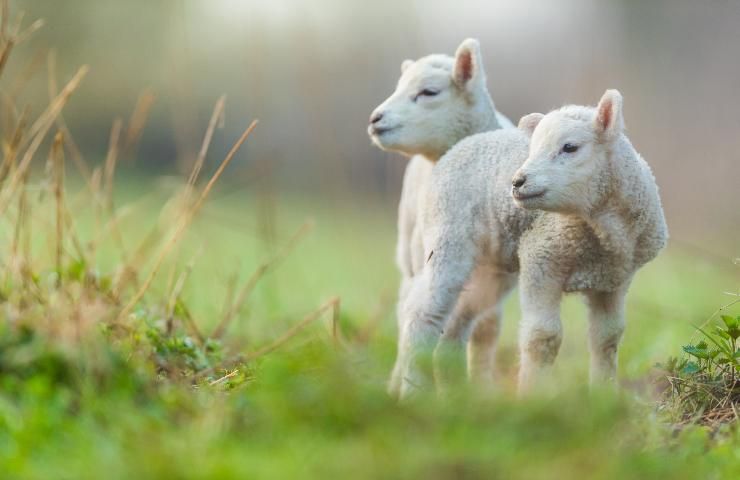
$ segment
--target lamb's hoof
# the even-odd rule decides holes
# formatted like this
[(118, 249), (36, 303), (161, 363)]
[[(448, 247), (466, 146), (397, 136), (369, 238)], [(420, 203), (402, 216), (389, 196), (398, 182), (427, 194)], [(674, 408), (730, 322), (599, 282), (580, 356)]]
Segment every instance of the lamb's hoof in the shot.
[(401, 393), (401, 380), (400, 376), (392, 375), (388, 382), (386, 389), (388, 395), (394, 399), (399, 400)]
[(433, 383), (428, 381), (420, 376), (415, 376), (405, 375), (401, 383), (400, 394), (399, 398), (401, 402), (407, 402), (419, 396), (423, 391), (430, 391), (433, 387)]

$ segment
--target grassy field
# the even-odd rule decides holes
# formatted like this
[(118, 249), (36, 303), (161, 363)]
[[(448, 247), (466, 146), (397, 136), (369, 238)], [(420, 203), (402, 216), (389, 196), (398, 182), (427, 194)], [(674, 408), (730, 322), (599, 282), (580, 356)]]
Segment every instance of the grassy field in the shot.
[[(725, 355), (702, 343), (695, 325), (718, 326), (717, 308), (734, 300), (726, 292), (737, 292), (739, 266), (675, 244), (638, 274), (627, 300), (628, 327), (621, 351), (621, 390), (588, 390), (585, 310), (577, 298), (567, 298), (563, 306), (565, 338), (552, 378), (556, 390), (524, 399), (514, 395), (518, 309), (515, 294), (508, 302), (498, 356), (498, 379), (494, 388), (478, 390), (463, 381), (444, 399), (429, 392), (402, 404), (388, 397), (384, 387), (396, 352), (395, 295), (398, 279), (394, 263), (395, 199), (374, 200), (351, 194), (323, 198), (273, 192), (258, 183), (217, 182), (221, 171), (202, 179), (115, 177), (116, 161), (134, 150), (146, 117), (139, 102), (128, 123), (114, 123), (107, 157), (77, 179), (72, 164), (86, 165), (76, 154), (60, 112), (88, 70), (82, 66), (62, 88), (49, 78), (50, 105), (34, 118), (5, 94), (2, 106), (0, 194), (0, 479), (296, 478), (553, 479), (740, 479), (740, 436), (737, 419), (736, 337)], [(13, 47), (41, 25), (37, 22), (22, 31), (20, 23), (0, 28), (0, 75)], [(740, 309), (729, 307), (724, 340), (740, 332), (733, 319)], [(209, 139), (223, 110), (223, 100), (218, 100), (205, 137)], [(668, 358), (685, 356), (683, 348), (697, 360), (676, 367)], [(672, 389), (660, 364), (671, 365)], [(707, 408), (724, 416), (707, 418)]]
[[(176, 247), (170, 251), (151, 287), (125, 320), (117, 319), (106, 310), (87, 310), (71, 315), (47, 310), (43, 315), (18, 316), (13, 290), (20, 287), (6, 276), (0, 338), (0, 470), (2, 478), (517, 478), (732, 478), (740, 473), (740, 438), (733, 428), (674, 427), (671, 412), (658, 407), (654, 365), (667, 359), (695, 337), (694, 325), (701, 324), (729, 298), (721, 293), (737, 287), (737, 266), (712, 263), (674, 248), (640, 272), (628, 297), (628, 328), (620, 357), (624, 387), (620, 393), (587, 390), (586, 313), (577, 298), (567, 298), (563, 310), (566, 337), (554, 373), (559, 391), (549, 396), (520, 400), (513, 397), (512, 381), (516, 367), (517, 298), (509, 300), (500, 351), (500, 383), (494, 392), (480, 392), (462, 385), (455, 395), (442, 399), (429, 395), (400, 406), (383, 392), (395, 349), (394, 297), (397, 278), (393, 263), (394, 229), (393, 212), (364, 201), (333, 203), (278, 196), (271, 203), (235, 187), (217, 189)], [(143, 258), (155, 258), (156, 244), (167, 243), (169, 225), (183, 213), (170, 198), (179, 189), (174, 181), (138, 182), (127, 180), (115, 202), (129, 212), (117, 223), (129, 255), (148, 237), (152, 246)], [(62, 250), (67, 274), (55, 275), (54, 199), (28, 187), (35, 233), (28, 238), (38, 284), (84, 302), (86, 279), (74, 280), (75, 250), (69, 225)], [(193, 328), (206, 338), (223, 316), (226, 296), (245, 285), (260, 263), (275, 258), (219, 341), (199, 342)], [(71, 188), (64, 201), (75, 214), (74, 230), (80, 239), (96, 238), (106, 232), (83, 188)], [(256, 352), (282, 336), (333, 295), (341, 298), (341, 311), (335, 326), (328, 311), (268, 354), (218, 367), (236, 353)], [(110, 233), (86, 263), (87, 276), (96, 276), (101, 290), (122, 262), (118, 243)], [(7, 215), (1, 231), (6, 244), (14, 239), (13, 215)], [(170, 325), (165, 327), (172, 291), (180, 291)], [(289, 239), (308, 219), (310, 223), (288, 252)], [(149, 260), (135, 264), (141, 278), (152, 268)], [(62, 278), (60, 290), (45, 286)]]

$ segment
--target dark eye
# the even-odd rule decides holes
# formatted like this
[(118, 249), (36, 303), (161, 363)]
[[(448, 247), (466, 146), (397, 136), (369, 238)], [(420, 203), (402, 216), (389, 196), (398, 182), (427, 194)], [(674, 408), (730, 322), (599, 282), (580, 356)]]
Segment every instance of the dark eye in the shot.
[(432, 89), (423, 89), (416, 94), (415, 100), (423, 96), (429, 97), (433, 97), (439, 94), (441, 92), (440, 91)]
[(567, 153), (573, 153), (577, 151), (579, 147), (580, 146), (573, 144), (569, 143), (565, 143), (562, 148), (562, 152)]

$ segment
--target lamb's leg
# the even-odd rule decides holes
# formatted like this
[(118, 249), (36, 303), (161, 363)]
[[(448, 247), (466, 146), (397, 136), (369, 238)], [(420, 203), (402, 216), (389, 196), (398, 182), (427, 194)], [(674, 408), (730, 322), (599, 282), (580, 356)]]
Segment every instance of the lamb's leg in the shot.
[(445, 328), (435, 352), (435, 379), (438, 386), (443, 387), (451, 386), (457, 381), (466, 378), (466, 353), (465, 348), (469, 343), (473, 326), (483, 312), (487, 312), (496, 300), (492, 294), (497, 285), (491, 285), (493, 276), (490, 267), (480, 264), (473, 272), (460, 295), (455, 308)]
[(434, 353), (434, 376), (437, 387), (443, 391), (449, 390), (458, 382), (466, 378), (465, 346), (470, 333), (470, 328), (476, 313), (467, 304), (462, 297), (468, 293), (467, 286), (458, 300), (456, 307), (446, 325)]
[(519, 342), (520, 350), (520, 367), (518, 385), (519, 393), (525, 393), (532, 390), (538, 382), (546, 378), (546, 374), (552, 365), (557, 355), (562, 339), (562, 327), (560, 317), (560, 302), (562, 294), (561, 288), (547, 275), (543, 274), (543, 270), (537, 270), (538, 275), (526, 277), (524, 265), (522, 271), (522, 280), (520, 284), (520, 297), (522, 317), (521, 321)]
[(493, 381), (495, 371), (494, 367), (496, 344), (500, 332), (503, 304), (504, 300), (516, 284), (516, 276), (512, 274), (495, 274), (488, 282), (484, 282), (480, 285), (479, 300), (485, 305), (473, 320), (473, 329), (468, 344), (468, 371), (470, 379), (481, 385), (490, 385)]
[(586, 292), (586, 298), (589, 311), (590, 380), (592, 384), (604, 382), (615, 382), (617, 372), (618, 347), (622, 337), (625, 325), (624, 305), (625, 289), (615, 292)]
[[(403, 335), (404, 323), (403, 307), (405, 303), (412, 286), (413, 281), (413, 277), (404, 276), (399, 287), (398, 301), (396, 310), (398, 326), (398, 347), (399, 353), (401, 348), (401, 340)], [(396, 359), (387, 388), (389, 394), (396, 397), (400, 394), (400, 390), (403, 373), (402, 365), (399, 354)]]
[(464, 285), (473, 269), (476, 253), (474, 245), (466, 239), (452, 238), (441, 238), (428, 244), (435, 245), (421, 274), (415, 279), (404, 306), (405, 323), (399, 346), (399, 360), (403, 374), (400, 394), (403, 399), (418, 389), (426, 387), (431, 381), (432, 354), (445, 328), (446, 323)]

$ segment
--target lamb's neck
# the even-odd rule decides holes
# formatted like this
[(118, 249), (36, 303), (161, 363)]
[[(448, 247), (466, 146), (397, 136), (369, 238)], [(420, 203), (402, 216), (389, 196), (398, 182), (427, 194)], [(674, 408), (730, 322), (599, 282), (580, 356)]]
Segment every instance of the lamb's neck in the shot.
[(416, 156), (420, 157), (429, 162), (433, 164), (436, 164), (439, 160), (443, 154), (424, 153), (420, 153), (416, 155)]
[[(490, 97), (486, 92), (486, 98), (476, 100), (476, 105), (474, 109), (473, 119), (461, 130), (462, 136), (456, 140), (459, 141), (469, 136), (501, 128), (497, 116), (494, 104)], [(434, 152), (431, 151), (417, 154), (434, 164), (447, 152)], [(454, 145), (449, 145), (450, 148)]]
[(619, 257), (624, 257), (625, 261), (630, 255), (631, 249), (631, 242), (629, 241), (627, 227), (628, 223), (624, 217), (616, 210), (609, 209), (592, 215), (585, 216), (584, 219), (596, 236), (601, 246), (606, 252)]
[(491, 98), (487, 94), (487, 98), (480, 101), (476, 117), (478, 120), (477, 124), (474, 126), (470, 135), (495, 130), (501, 128), (497, 118), (495, 106)]
[[(492, 100), (488, 97), (482, 100), (477, 101), (477, 105), (475, 108), (475, 113), (472, 118), (475, 119), (470, 122), (464, 130), (464, 134), (456, 140), (459, 141), (469, 136), (501, 128), (497, 117), (495, 108)], [(433, 163), (436, 163), (446, 152), (429, 152), (421, 155)]]
[(631, 261), (634, 246), (631, 238), (630, 227), (632, 220), (630, 219), (631, 213), (629, 202), (615, 177), (611, 177), (609, 186), (603, 200), (586, 212), (580, 215), (591, 228), (605, 252), (610, 253), (625, 262)]

